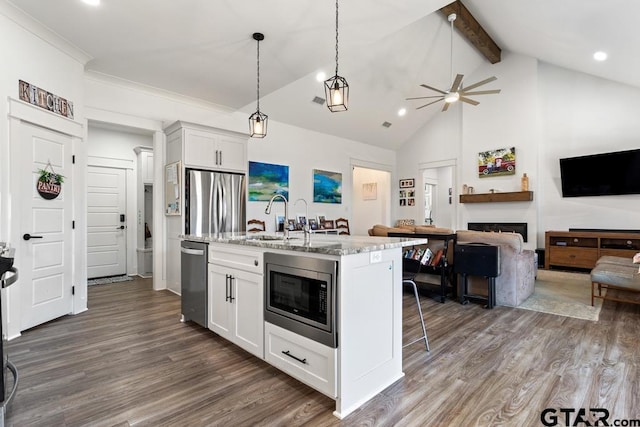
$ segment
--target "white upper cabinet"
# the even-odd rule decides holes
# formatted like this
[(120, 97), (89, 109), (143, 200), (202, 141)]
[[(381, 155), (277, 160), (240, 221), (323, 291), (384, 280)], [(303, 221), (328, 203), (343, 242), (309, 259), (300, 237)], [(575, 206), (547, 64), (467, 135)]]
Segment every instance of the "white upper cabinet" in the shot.
[(182, 160), (185, 167), (219, 170), (244, 173), (247, 169), (247, 146), (248, 136), (240, 133), (179, 121), (165, 129), (168, 143), (177, 143), (181, 145), (181, 159), (170, 159), (174, 161)]

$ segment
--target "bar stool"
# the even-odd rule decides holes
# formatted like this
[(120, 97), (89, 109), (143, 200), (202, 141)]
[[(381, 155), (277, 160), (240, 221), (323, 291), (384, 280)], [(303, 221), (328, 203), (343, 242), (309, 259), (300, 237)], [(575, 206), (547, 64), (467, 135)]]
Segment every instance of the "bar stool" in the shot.
[(424, 339), (427, 352), (431, 351), (430, 350), (426, 329), (421, 308), (417, 286), (415, 282), (415, 276), (419, 273), (421, 265), (420, 261), (408, 258), (403, 258), (403, 276), (402, 281), (403, 285), (408, 284), (412, 285), (415, 297), (421, 324), (424, 335), (402, 346), (403, 348), (414, 343)]

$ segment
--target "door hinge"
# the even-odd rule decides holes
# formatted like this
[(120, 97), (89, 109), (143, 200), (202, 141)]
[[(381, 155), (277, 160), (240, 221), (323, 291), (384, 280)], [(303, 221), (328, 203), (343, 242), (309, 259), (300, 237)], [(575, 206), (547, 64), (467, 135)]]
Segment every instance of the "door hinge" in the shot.
[(72, 286), (71, 294), (74, 295), (75, 295), (75, 286)]
[(72, 155), (72, 164), (75, 164), (75, 155)]
[(72, 224), (72, 229), (75, 229), (75, 222), (73, 219)]

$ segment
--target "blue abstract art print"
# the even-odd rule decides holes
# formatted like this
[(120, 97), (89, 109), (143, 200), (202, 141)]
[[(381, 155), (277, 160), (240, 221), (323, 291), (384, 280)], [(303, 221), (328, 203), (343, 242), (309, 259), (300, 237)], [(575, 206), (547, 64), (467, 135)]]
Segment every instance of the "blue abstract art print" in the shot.
[(249, 181), (248, 185), (249, 201), (269, 201), (271, 197), (277, 194), (282, 194), (288, 201), (289, 195), (289, 166), (249, 161)]
[(342, 196), (342, 173), (332, 172), (315, 169), (313, 171), (313, 201), (319, 203), (326, 203), (341, 204)]

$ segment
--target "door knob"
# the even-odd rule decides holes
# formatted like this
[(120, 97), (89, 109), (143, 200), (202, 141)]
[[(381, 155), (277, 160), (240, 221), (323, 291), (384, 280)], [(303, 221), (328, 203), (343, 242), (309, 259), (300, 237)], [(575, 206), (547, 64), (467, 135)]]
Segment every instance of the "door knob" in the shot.
[(126, 228), (124, 227), (126, 226), (122, 225), (116, 228), (118, 230), (122, 230)]
[(31, 235), (28, 233), (27, 233), (23, 235), (23, 239), (27, 241), (31, 239), (42, 239), (43, 237), (44, 236), (39, 236)]

